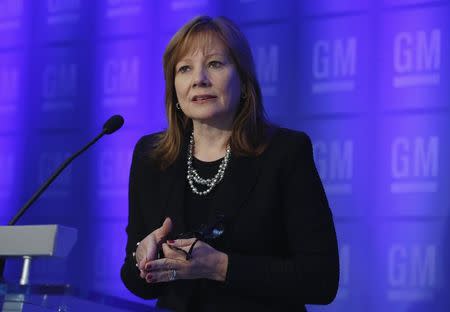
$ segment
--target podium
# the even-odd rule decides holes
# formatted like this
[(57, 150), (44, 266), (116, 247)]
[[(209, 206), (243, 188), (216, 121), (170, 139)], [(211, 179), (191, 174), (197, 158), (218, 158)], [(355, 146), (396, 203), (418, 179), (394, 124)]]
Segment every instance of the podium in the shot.
[(46, 312), (50, 311), (67, 312), (81, 312), (79, 311), (89, 312), (93, 311), (100, 312), (128, 312), (132, 311), (169, 312), (166, 310), (162, 310), (151, 306), (96, 292), (90, 292), (87, 294), (81, 294), (80, 290), (74, 289), (67, 285), (52, 286), (48, 285), (22, 285), (0, 284), (0, 311), (5, 312)]
[(33, 257), (66, 257), (69, 253), (77, 240), (77, 230), (72, 228), (66, 227), (59, 225), (31, 225), (27, 226), (0, 226), (0, 257), (4, 258), (17, 257), (22, 257), (24, 261), (19, 285), (29, 285), (29, 275), (31, 263)]
[(53, 311), (65, 312), (78, 311), (120, 312), (127, 311), (158, 311), (157, 308), (94, 292), (83, 293), (69, 285), (31, 285), (29, 277), (32, 259), (38, 257), (65, 257), (69, 254), (77, 239), (77, 230), (72, 228), (59, 225), (32, 225), (28, 226), (0, 226), (0, 258), (23, 258), (23, 266), (19, 284), (5, 283), (0, 283), (0, 312), (30, 312)]

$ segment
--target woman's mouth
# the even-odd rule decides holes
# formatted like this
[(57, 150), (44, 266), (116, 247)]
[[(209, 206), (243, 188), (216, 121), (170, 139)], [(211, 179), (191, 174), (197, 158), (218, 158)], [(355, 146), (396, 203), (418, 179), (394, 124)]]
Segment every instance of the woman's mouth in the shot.
[(192, 98), (192, 102), (197, 103), (201, 103), (209, 101), (214, 99), (218, 97), (217, 96), (206, 94), (204, 95), (197, 95)]

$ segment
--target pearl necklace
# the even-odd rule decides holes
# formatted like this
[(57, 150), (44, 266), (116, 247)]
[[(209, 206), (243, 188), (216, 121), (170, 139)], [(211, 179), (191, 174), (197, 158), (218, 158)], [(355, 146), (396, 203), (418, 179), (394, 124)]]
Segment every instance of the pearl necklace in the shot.
[[(192, 162), (193, 157), (194, 141), (194, 137), (192, 132), (189, 145), (187, 159), (187, 179), (191, 189), (193, 193), (203, 196), (208, 194), (223, 178), (226, 169), (231, 155), (231, 149), (228, 143), (225, 156), (219, 166), (218, 172), (211, 178), (206, 179), (201, 177), (193, 167)], [(195, 183), (206, 186), (206, 189), (200, 192), (197, 187), (193, 184)]]

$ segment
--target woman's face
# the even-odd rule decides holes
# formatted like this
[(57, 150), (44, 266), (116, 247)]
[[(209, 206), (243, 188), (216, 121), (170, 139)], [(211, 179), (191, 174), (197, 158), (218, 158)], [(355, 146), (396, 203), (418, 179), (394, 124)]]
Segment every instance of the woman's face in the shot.
[(228, 54), (225, 46), (222, 41), (216, 38), (211, 38), (211, 40), (206, 40), (207, 46), (201, 46), (188, 52), (176, 65), (175, 70), (175, 87), (178, 101), (184, 114), (195, 122), (200, 122), (219, 127), (231, 127), (233, 120), (240, 98), (240, 81), (238, 73)]

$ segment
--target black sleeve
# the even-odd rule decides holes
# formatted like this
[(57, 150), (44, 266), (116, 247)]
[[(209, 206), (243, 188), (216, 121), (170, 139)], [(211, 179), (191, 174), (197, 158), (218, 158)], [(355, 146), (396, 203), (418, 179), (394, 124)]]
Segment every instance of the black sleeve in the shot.
[(229, 262), (225, 284), (229, 287), (250, 295), (276, 299), (296, 300), (305, 304), (329, 304), (335, 297), (337, 292), (339, 276), (339, 262), (336, 235), (332, 216), (324, 190), (313, 160), (312, 145), (308, 136), (302, 133), (296, 135), (296, 146), (286, 162), (283, 183), (284, 195), (280, 200), (287, 237), (286, 236), (289, 257), (262, 256), (251, 256), (235, 254), (229, 254)]
[(145, 282), (139, 275), (139, 271), (132, 255), (136, 248), (136, 243), (142, 240), (150, 233), (144, 226), (142, 214), (140, 210), (140, 193), (144, 191), (145, 187), (143, 184), (142, 175), (144, 172), (142, 163), (145, 161), (146, 144), (142, 138), (136, 145), (133, 154), (129, 180), (129, 209), (128, 224), (126, 230), (127, 236), (126, 255), (124, 263), (121, 269), (121, 278), (126, 288), (136, 295), (142, 298), (149, 299), (159, 297), (164, 289), (165, 285), (161, 284), (155, 285), (151, 285)]

